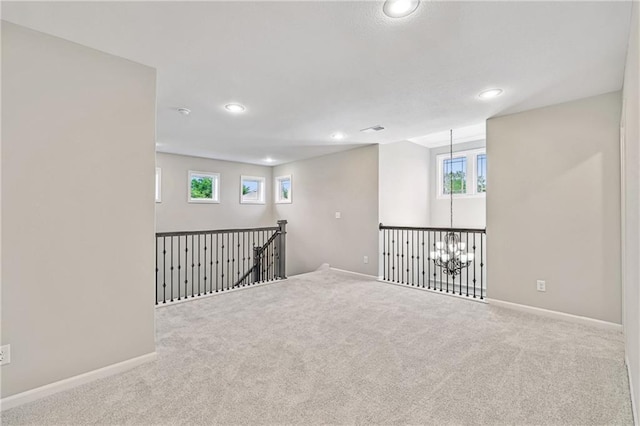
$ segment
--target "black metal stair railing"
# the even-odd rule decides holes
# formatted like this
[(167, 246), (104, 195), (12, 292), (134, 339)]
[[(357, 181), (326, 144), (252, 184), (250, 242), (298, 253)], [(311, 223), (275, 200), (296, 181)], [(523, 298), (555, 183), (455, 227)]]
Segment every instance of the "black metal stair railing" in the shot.
[(286, 220), (281, 220), (276, 227), (197, 231), (167, 232), (156, 233), (156, 305), (225, 291), (258, 283), (286, 278)]
[[(380, 224), (382, 251), (381, 263), (382, 277), (384, 281), (448, 293), (483, 300), (486, 296), (486, 229), (389, 226)], [(446, 253), (445, 261), (443, 261), (442, 252), (454, 237), (458, 248), (456, 255)]]

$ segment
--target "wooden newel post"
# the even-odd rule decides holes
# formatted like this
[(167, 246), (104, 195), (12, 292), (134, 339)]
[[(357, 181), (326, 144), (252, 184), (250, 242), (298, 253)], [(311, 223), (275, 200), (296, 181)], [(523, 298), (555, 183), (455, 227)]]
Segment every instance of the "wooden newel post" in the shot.
[(277, 270), (277, 276), (281, 279), (287, 278), (286, 269), (286, 230), (287, 220), (280, 220), (276, 223), (278, 223), (279, 228), (277, 240), (278, 244), (277, 251), (278, 255)]

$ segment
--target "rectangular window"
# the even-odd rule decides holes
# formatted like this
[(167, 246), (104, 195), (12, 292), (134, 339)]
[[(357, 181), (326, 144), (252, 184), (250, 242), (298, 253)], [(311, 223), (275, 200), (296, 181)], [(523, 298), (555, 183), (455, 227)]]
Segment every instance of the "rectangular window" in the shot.
[(454, 152), (452, 157), (450, 153), (441, 154), (436, 157), (437, 165), (438, 198), (447, 198), (452, 195), (457, 198), (462, 197), (472, 197), (485, 196), (486, 192), (487, 166), (485, 148)]
[(443, 178), (443, 194), (466, 194), (467, 161), (466, 157), (456, 157), (458, 158), (445, 159), (443, 165), (444, 169)]
[(476, 188), (477, 193), (486, 193), (486, 154), (479, 154), (477, 157), (477, 190)]
[(279, 204), (284, 203), (292, 203), (292, 184), (291, 175), (286, 176), (275, 177), (275, 202)]
[(243, 204), (265, 204), (265, 177), (241, 176), (240, 201)]
[(219, 187), (220, 175), (216, 173), (189, 171), (188, 188), (188, 201), (194, 203), (219, 203)]

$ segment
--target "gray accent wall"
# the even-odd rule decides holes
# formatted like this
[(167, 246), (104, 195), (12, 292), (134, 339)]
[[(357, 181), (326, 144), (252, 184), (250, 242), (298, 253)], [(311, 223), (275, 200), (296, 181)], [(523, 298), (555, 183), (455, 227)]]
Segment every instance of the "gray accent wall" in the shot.
[[(487, 120), (487, 155), (488, 159), (487, 226), (488, 251), (487, 268), (488, 296), (492, 298), (621, 324), (620, 225), (620, 160), (619, 129), (621, 109), (621, 93), (615, 92)], [(546, 292), (536, 291), (536, 280), (546, 280)]]
[[(156, 204), (156, 232), (186, 231), (273, 226), (277, 225), (273, 214), (273, 167), (171, 154), (156, 153), (156, 164), (162, 171), (162, 201)], [(220, 173), (220, 203), (188, 203), (188, 175), (189, 171)], [(240, 204), (240, 181), (242, 175), (266, 177), (266, 193), (265, 204)]]
[[(276, 218), (288, 220), (287, 251), (287, 273), (293, 275), (313, 271), (324, 263), (329, 263), (332, 267), (377, 276), (378, 268), (378, 145), (371, 145), (338, 153), (290, 163), (274, 167), (273, 176), (292, 175), (292, 204), (275, 204)], [(370, 263), (363, 263), (364, 256), (368, 256)], [(340, 220), (335, 218), (336, 211), (341, 213)]]
[(624, 294), (623, 321), (625, 336), (625, 346), (630, 378), (632, 395), (635, 402), (636, 419), (640, 419), (638, 408), (640, 401), (640, 131), (639, 127), (640, 117), (639, 103), (640, 93), (639, 77), (640, 71), (640, 36), (639, 32), (640, 22), (640, 5), (634, 1), (631, 25), (628, 54), (626, 65), (623, 94), (624, 106), (622, 121), (622, 153), (623, 167), (622, 172), (623, 194), (623, 290)]
[(67, 41), (2, 21), (2, 259), (1, 344), (11, 344), (11, 363), (1, 367), (2, 379), (1, 394), (3, 398), (74, 376), (154, 352), (154, 166), (156, 73), (154, 69)]

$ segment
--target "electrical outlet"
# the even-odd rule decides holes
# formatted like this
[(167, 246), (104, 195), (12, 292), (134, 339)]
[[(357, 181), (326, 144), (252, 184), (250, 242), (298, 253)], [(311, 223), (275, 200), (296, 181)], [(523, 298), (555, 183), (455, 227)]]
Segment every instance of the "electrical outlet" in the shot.
[(340, 219), (341, 217), (341, 212), (335, 212), (335, 217), (336, 219)]
[(363, 261), (364, 264), (368, 264), (369, 263), (369, 259), (368, 256), (364, 256)]
[(537, 291), (544, 292), (546, 291), (546, 282), (543, 280), (537, 280)]
[(0, 346), (0, 365), (10, 364), (10, 345), (8, 344), (6, 345)]

